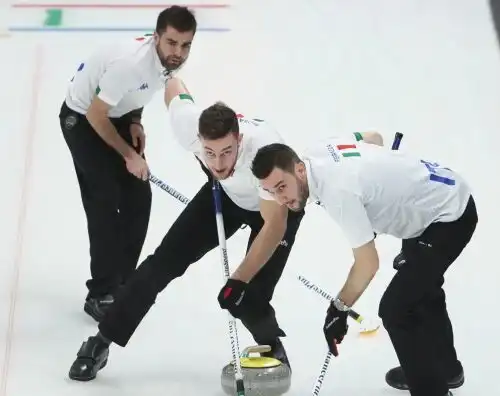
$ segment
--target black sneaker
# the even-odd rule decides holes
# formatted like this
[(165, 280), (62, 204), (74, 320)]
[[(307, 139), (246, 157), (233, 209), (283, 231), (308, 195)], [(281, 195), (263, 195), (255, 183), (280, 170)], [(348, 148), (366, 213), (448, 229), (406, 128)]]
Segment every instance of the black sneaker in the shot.
[[(405, 376), (401, 367), (395, 367), (387, 372), (385, 379), (387, 384), (392, 387), (396, 389), (403, 390), (409, 390), (406, 380)], [(465, 380), (463, 368), (462, 370), (461, 368), (459, 373), (451, 378), (448, 379), (448, 386), (450, 389), (454, 389), (458, 388), (463, 385)]]
[(274, 343), (266, 344), (271, 346), (271, 351), (262, 353), (261, 356), (274, 358), (280, 361), (289, 367), (291, 372), (291, 367), (287, 356), (286, 351), (280, 339), (278, 337)]
[(114, 297), (109, 294), (104, 296), (94, 297), (88, 297), (85, 302), (84, 309), (85, 312), (92, 317), (95, 321), (100, 322), (104, 316), (106, 311), (111, 305), (114, 301)]
[(98, 371), (106, 366), (109, 353), (109, 345), (98, 337), (93, 336), (83, 343), (77, 354), (77, 358), (72, 365), (69, 372), (69, 378), (78, 381), (89, 381), (95, 379)]

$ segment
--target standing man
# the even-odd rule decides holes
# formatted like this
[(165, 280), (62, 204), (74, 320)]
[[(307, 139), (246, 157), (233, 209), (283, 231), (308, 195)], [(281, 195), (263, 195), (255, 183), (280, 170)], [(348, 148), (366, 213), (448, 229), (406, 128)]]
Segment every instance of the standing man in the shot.
[(401, 365), (387, 374), (386, 379), (390, 386), (409, 389), (412, 396), (450, 396), (449, 388), (460, 386), (463, 381), (463, 370), (454, 348), (452, 327), (447, 311), (443, 286), (445, 273), (469, 242), (475, 230), (478, 218), (470, 187), (460, 175), (435, 163), (424, 161), (405, 154), (361, 141), (363, 135), (357, 134), (355, 139), (330, 138), (316, 145), (301, 159), (288, 145), (274, 144), (260, 149), (253, 160), (252, 172), (261, 182), (261, 186), (273, 195), (277, 201), (293, 210), (302, 210), (309, 198), (319, 202), (342, 229), (353, 251), (354, 263), (344, 285), (328, 309), (323, 329), (330, 351), (337, 357), (338, 346), (347, 332), (348, 311), (366, 289), (379, 268), (379, 260), (374, 241), (374, 233), (391, 235), (402, 239), (402, 253), (406, 259), (388, 286), (380, 302), (379, 314), (389, 335)]
[[(173, 280), (183, 275), (190, 265), (202, 259), (204, 255), (219, 245), (212, 189), (214, 179), (220, 182), (222, 189), (222, 208), (226, 237), (230, 238), (245, 223), (251, 229), (246, 256), (219, 293), (218, 300), (221, 307), (229, 310), (234, 317), (239, 318), (258, 344), (272, 346), (267, 354), (289, 365), (284, 347), (279, 337), (286, 336), (277, 321), (274, 309), (270, 303), (276, 286), (288, 259), (303, 215), (303, 211), (293, 212), (275, 202), (271, 197), (260, 190), (250, 168), (251, 162), (258, 148), (283, 139), (265, 122), (238, 116), (231, 108), (219, 102), (203, 110), (197, 106), (181, 80), (172, 77), (165, 91), (165, 101), (169, 111), (173, 132), (182, 147), (197, 157), (209, 178), (185, 208), (169, 230), (156, 250), (143, 261), (123, 288), (99, 325), (99, 332), (83, 343), (70, 369), (69, 376), (72, 380), (86, 381), (94, 379), (97, 373), (107, 363), (111, 342), (124, 348), (158, 296)], [(207, 300), (200, 296), (200, 302), (205, 305)], [(168, 324), (164, 334), (168, 335)]]
[(61, 128), (72, 157), (86, 216), (90, 247), (90, 262), (91, 278), (86, 283), (88, 290), (84, 310), (97, 321), (101, 320), (105, 311), (114, 300), (117, 288), (123, 284), (136, 267), (147, 234), (151, 205), (151, 191), (148, 179), (148, 166), (144, 155), (145, 145), (145, 135), (141, 120), (143, 108), (159, 90), (163, 90), (167, 79), (184, 64), (188, 57), (197, 26), (194, 15), (185, 7), (173, 6), (159, 13), (154, 34), (105, 46), (81, 63), (71, 81), (59, 115)]

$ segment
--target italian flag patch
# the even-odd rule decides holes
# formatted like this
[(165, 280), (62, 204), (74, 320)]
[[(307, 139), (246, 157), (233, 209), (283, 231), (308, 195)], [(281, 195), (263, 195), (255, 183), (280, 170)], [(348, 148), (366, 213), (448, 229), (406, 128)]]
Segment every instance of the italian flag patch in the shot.
[(358, 132), (354, 132), (354, 136), (357, 142), (358, 141), (362, 141), (363, 139), (362, 134)]
[(182, 100), (188, 100), (194, 103), (194, 101), (191, 95), (187, 94), (186, 94), (182, 93), (184, 94), (179, 94), (179, 98)]
[(343, 145), (336, 145), (336, 147), (339, 151), (342, 156), (345, 157), (360, 157), (360, 153), (357, 148), (358, 147), (354, 144), (347, 144)]

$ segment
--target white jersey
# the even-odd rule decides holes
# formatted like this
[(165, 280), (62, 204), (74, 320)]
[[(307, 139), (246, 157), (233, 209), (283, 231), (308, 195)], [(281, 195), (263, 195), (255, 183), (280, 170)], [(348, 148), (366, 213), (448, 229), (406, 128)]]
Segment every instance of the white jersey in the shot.
[[(283, 140), (276, 130), (263, 121), (238, 116), (240, 132), (242, 138), (239, 148), (233, 174), (226, 179), (220, 181), (221, 186), (225, 192), (234, 203), (245, 210), (254, 211), (259, 211), (260, 205), (260, 199), (273, 200), (273, 197), (261, 189), (258, 181), (251, 172), (251, 164), (259, 148), (272, 143), (283, 143)], [(198, 159), (205, 165), (207, 165), (203, 157), (201, 143), (198, 137), (198, 121), (202, 110), (192, 100), (189, 95), (179, 95), (170, 102), (169, 113), (174, 135), (183, 148), (195, 154)]]
[(354, 138), (334, 138), (326, 139), (310, 149), (303, 158), (306, 165), (310, 198), (318, 202), (338, 224), (343, 231), (352, 248), (359, 247), (373, 239), (373, 233), (387, 234), (403, 239), (419, 236), (433, 222), (450, 222), (460, 217), (465, 209), (471, 193), (468, 185), (458, 174), (437, 164), (418, 159), (401, 152), (363, 142), (358, 142)]
[(167, 76), (165, 69), (162, 65), (156, 51), (154, 37), (145, 36), (140, 38), (127, 40), (103, 47), (80, 64), (74, 76), (71, 80), (66, 95), (66, 104), (74, 111), (82, 114), (86, 113), (95, 95), (111, 106), (109, 117), (119, 117), (131, 111), (145, 106), (159, 89), (164, 89)]

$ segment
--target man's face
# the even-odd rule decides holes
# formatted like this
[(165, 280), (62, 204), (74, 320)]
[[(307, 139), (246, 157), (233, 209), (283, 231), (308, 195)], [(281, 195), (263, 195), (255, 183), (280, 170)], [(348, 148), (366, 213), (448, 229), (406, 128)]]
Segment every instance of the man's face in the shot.
[(303, 210), (309, 197), (309, 191), (307, 183), (306, 172), (305, 167), (303, 163), (295, 164), (293, 172), (288, 172), (278, 168), (274, 168), (267, 178), (261, 179), (260, 182), (262, 188), (270, 193), (279, 204), (286, 205), (291, 211), (299, 211)]
[(203, 149), (203, 156), (208, 167), (213, 176), (218, 180), (224, 180), (232, 175), (237, 159), (239, 143), (241, 142), (242, 135), (230, 133), (221, 139), (213, 140), (208, 140), (200, 137)]
[(175, 70), (180, 68), (188, 58), (194, 36), (194, 32), (186, 32), (182, 33), (170, 26), (160, 35), (154, 33), (156, 48), (160, 61), (165, 68), (170, 71)]

